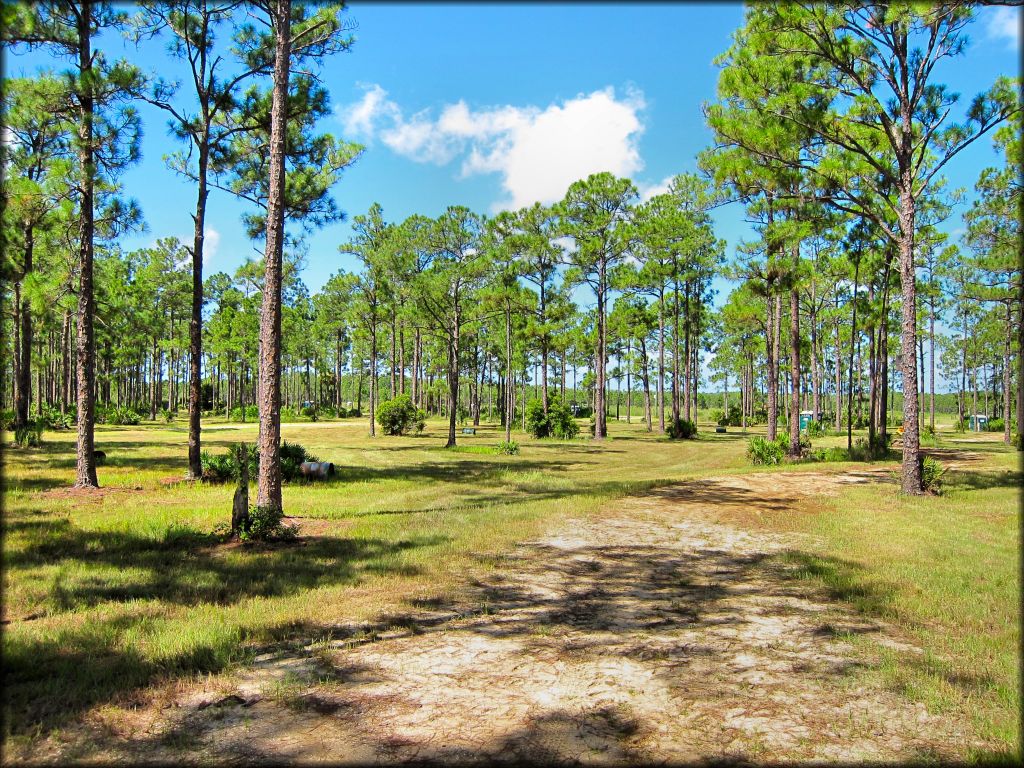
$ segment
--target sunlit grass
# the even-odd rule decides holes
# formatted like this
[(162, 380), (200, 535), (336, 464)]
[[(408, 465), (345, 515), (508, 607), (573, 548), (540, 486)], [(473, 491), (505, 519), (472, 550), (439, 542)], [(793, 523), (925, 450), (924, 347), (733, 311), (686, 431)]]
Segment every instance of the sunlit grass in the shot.
[[(515, 432), (521, 453), (509, 457), (493, 450), (505, 437), (498, 424), (483, 424), (474, 435), (458, 435), (460, 450), (443, 449), (447, 425), (433, 420), (424, 436), (369, 438), (366, 419), (283, 425), (283, 436), (338, 466), (333, 481), (284, 487), (285, 512), (323, 526), (295, 545), (237, 546), (215, 534), (230, 521), (232, 486), (182, 484), (187, 453), (184, 424), (97, 428), (97, 447), (108, 454), (98, 478), (111, 492), (95, 497), (63, 494), (74, 475), (74, 434), (48, 432), (40, 449), (9, 449), (5, 455), (4, 638), (7, 736), (23, 741), (65, 725), (79, 715), (164, 679), (221, 671), (251, 658), (262, 645), (288, 638), (322, 637), (408, 607), (415, 598), (447, 596), (465, 584), (470, 573), (495, 567), (495, 557), (568, 517), (601, 513), (613, 498), (685, 479), (738, 473), (843, 471), (859, 464), (804, 464), (751, 468), (744, 457), (747, 439), (765, 427), (716, 433), (704, 422), (699, 441), (673, 442), (646, 432), (634, 413), (634, 423), (612, 422), (610, 440), (537, 441)], [(919, 658), (885, 651), (881, 672), (889, 684), (932, 708), (967, 711), (980, 735), (1016, 746), (1018, 608), (1017, 455), (1004, 448), (996, 435), (964, 435), (942, 430), (939, 448), (972, 452), (983, 457), (976, 471), (950, 473), (945, 496), (907, 500), (892, 486), (853, 487), (792, 513), (766, 514), (756, 524), (814, 533), (819, 543), (793, 560), (807, 578), (832, 587), (836, 598), (897, 623), (927, 651)], [(204, 449), (218, 453), (238, 440), (255, 441), (257, 426), (205, 422)], [(816, 439), (815, 446), (845, 445), (845, 434)], [(897, 461), (874, 463), (896, 471)]]

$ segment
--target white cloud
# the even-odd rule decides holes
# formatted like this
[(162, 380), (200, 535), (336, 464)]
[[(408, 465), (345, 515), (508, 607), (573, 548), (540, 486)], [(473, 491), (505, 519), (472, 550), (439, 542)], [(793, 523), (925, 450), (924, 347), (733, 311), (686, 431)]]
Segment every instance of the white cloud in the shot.
[(338, 111), (344, 125), (347, 134), (358, 135), (372, 135), (374, 128), (374, 123), (382, 116), (394, 116), (392, 111), (398, 108), (387, 99), (387, 92), (380, 86), (375, 84), (366, 89), (363, 99), (346, 108), (339, 108)]
[(1010, 50), (1019, 48), (1021, 39), (1020, 16), (1021, 12), (1019, 8), (1002, 6), (988, 9), (985, 29), (988, 39), (1005, 40)]
[(651, 184), (638, 183), (638, 190), (641, 201), (645, 202), (658, 195), (666, 193), (670, 191), (670, 183), (674, 177), (670, 175), (658, 182)]
[(219, 232), (211, 227), (207, 227), (204, 232), (203, 258), (205, 262), (211, 259), (216, 255), (219, 245), (221, 236)]
[(360, 101), (340, 111), (340, 117), (347, 131), (367, 141), (377, 137), (390, 149), (413, 160), (443, 165), (462, 157), (461, 176), (491, 173), (500, 174), (508, 198), (495, 206), (517, 208), (538, 201), (547, 203), (561, 198), (571, 183), (601, 170), (628, 177), (644, 167), (636, 144), (644, 129), (640, 116), (645, 104), (642, 92), (630, 90), (620, 99), (610, 87), (544, 107), (506, 105), (475, 110), (462, 101), (444, 106), (435, 120), (427, 109), (408, 118), (380, 85), (372, 85)]

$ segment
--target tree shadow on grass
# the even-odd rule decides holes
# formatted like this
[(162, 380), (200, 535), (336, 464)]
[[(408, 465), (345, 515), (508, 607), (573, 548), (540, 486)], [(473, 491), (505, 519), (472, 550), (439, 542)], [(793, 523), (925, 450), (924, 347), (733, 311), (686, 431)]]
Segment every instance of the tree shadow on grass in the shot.
[(1011, 488), (1019, 490), (1024, 486), (1024, 472), (1010, 471), (953, 470), (943, 478), (943, 483), (951, 489), (976, 490), (982, 490), (996, 488)]
[[(227, 606), (247, 599), (285, 596), (322, 587), (359, 583), (365, 574), (416, 575), (416, 566), (401, 562), (401, 553), (412, 549), (442, 545), (449, 537), (437, 535), (398, 540), (310, 537), (281, 545), (217, 547), (214, 537), (187, 529), (171, 529), (163, 539), (152, 539), (125, 532), (83, 531), (64, 518), (50, 522), (18, 520), (8, 524), (8, 532), (28, 538), (5, 556), (9, 572), (51, 564), (63, 565), (47, 596), (52, 612), (77, 611), (98, 605), (119, 606), (45, 629), (33, 625), (6, 626), (4, 645), (4, 676), (6, 720), (9, 735), (45, 732), (93, 705), (146, 685), (157, 676), (215, 672), (240, 657), (242, 642), (248, 633), (282, 635), (291, 630), (281, 627), (268, 629), (255, 622), (251, 628), (205, 623), (196, 629), (200, 640), (194, 641), (183, 627), (180, 634), (169, 634), (160, 617), (169, 606)], [(151, 646), (144, 656), (147, 638), (162, 634), (168, 644), (186, 648), (166, 654)], [(130, 581), (119, 583), (109, 577), (110, 567), (131, 574)]]
[[(514, 648), (516, 656), (488, 674), (514, 690), (522, 683), (505, 669), (530, 669), (533, 658), (583, 664), (622, 659), (652, 665), (654, 676), (680, 697), (722, 698), (723, 703), (752, 695), (744, 675), (734, 671), (733, 657), (738, 651), (735, 633), (755, 632), (772, 618), (795, 617), (787, 632), (802, 632), (824, 651), (839, 634), (874, 631), (872, 624), (855, 621), (827, 625), (819, 604), (797, 600), (815, 589), (809, 578), (832, 580), (832, 600), (871, 599), (884, 606), (891, 597), (883, 589), (858, 584), (864, 573), (855, 563), (798, 552), (734, 551), (711, 544), (687, 548), (633, 539), (569, 547), (541, 542), (525, 543), (509, 554), (478, 556), (487, 573), (454, 596), (410, 598), (408, 611), (391, 612), (359, 627), (314, 623), (293, 627), (294, 638), (318, 638), (345, 649), (397, 635), (423, 647), (407, 649), (412, 664), (427, 648), (442, 661), (462, 648), (481, 649), (481, 642), (497, 640), (496, 648)], [(362, 658), (344, 653), (316, 655), (318, 662), (334, 669), (341, 685), (330, 690), (332, 706), (348, 713), (344, 723), (322, 723), (326, 728), (351, 727), (353, 739), (370, 744), (381, 761), (427, 760), (432, 764), (459, 762), (487, 763), (496, 759), (571, 764), (593, 747), (605, 761), (644, 761), (640, 744), (653, 726), (626, 706), (609, 707), (603, 700), (569, 707), (558, 695), (531, 706), (529, 715), (507, 730), (496, 728), (483, 739), (447, 743), (391, 740), (371, 702), (387, 700), (397, 713), (443, 694), (449, 672), (440, 673), (437, 682), (419, 676), (414, 691), (400, 674), (401, 665), (386, 664), (365, 681), (342, 673)], [(800, 691), (804, 678), (825, 685), (857, 668), (857, 661), (810, 654), (797, 665), (786, 647), (760, 646), (767, 670), (781, 661), (792, 670), (792, 684)], [(174, 726), (180, 736), (201, 731), (205, 745), (219, 745), (218, 724), (196, 711)], [(297, 706), (317, 695), (319, 669), (292, 697)], [(290, 744), (266, 741), (266, 753), (279, 760), (299, 757)], [(238, 750), (262, 745), (231, 744), (214, 748), (220, 759), (243, 757)], [(706, 743), (694, 743), (693, 753), (718, 754), (711, 728)], [(735, 609), (735, 600), (752, 596), (759, 609), (751, 613)], [(743, 494), (729, 487), (720, 495), (738, 500)], [(274, 734), (269, 724), (256, 724), (255, 733)], [(309, 728), (321, 727), (315, 713), (310, 712)], [(376, 653), (404, 653), (383, 645)], [(453, 719), (445, 726), (457, 730), (459, 722)], [(456, 716), (444, 709), (438, 717)], [(703, 671), (686, 672), (695, 664)], [(539, 577), (545, 588), (534, 588)]]

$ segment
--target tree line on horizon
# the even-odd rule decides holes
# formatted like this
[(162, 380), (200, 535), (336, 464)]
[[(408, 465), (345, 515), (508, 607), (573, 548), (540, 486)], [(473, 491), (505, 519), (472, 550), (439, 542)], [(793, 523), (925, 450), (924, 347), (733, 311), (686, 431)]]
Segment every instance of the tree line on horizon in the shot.
[[(78, 432), (76, 486), (97, 486), (92, 427), (112, 407), (131, 407), (154, 419), (185, 404), (189, 421), (188, 477), (201, 476), (201, 414), (255, 411), (260, 425), (257, 505), (279, 510), (281, 410), (348, 413), (366, 397), (371, 435), (382, 389), (448, 418), (448, 445), (455, 445), (459, 419), (480, 420), (485, 400), (509, 434), (528, 405), (530, 384), (544, 409), (557, 397), (592, 409), (594, 439), (606, 437), (610, 383), (637, 395), (645, 428), (677, 435), (681, 421), (696, 421), (699, 389), (737, 393), (735, 419), (787, 432), (790, 454), (800, 454), (800, 410), (837, 430), (867, 427), (870, 445), (885, 444), (893, 423), (903, 427), (902, 489), (920, 493), (920, 431), (935, 427), (936, 370), (955, 387), (958, 420), (981, 411), (1002, 415), (1006, 442), (1024, 419), (1024, 283), (1020, 261), (1020, 83), (1001, 77), (954, 121), (949, 117), (959, 98), (934, 79), (934, 66), (963, 53), (973, 8), (970, 3), (751, 6), (719, 64), (718, 98), (703, 108), (715, 142), (696, 158), (700, 173), (680, 173), (664, 193), (642, 201), (632, 181), (601, 172), (572, 184), (561, 201), (485, 216), (454, 205), (438, 216), (388, 221), (380, 204), (353, 219), (353, 237), (338, 249), (359, 263), (357, 272), (338, 271), (313, 295), (301, 281), (305, 234), (342, 217), (330, 191), (363, 148), (316, 129), (331, 106), (315, 68), (324, 58), (353, 48), (352, 25), (340, 5), (177, 0), (140, 4), (135, 13), (118, 4), (54, 2), (4, 5), (4, 43), (12, 52), (41, 48), (65, 69), (7, 81), (4, 90), (3, 346), (0, 401), (17, 429), (50, 408), (71, 416)], [(163, 109), (182, 150), (166, 159), (170, 171), (195, 185), (194, 239), (161, 238), (150, 248), (124, 251), (118, 239), (141, 226), (142, 213), (118, 180), (139, 155), (141, 101)], [(249, 202), (244, 224), (265, 255), (229, 273), (203, 274), (204, 234), (211, 188)], [(992, 136), (998, 162), (980, 172), (960, 243), (940, 231), (964, 192), (950, 189), (940, 173), (966, 146)], [(99, 33), (121, 32), (143, 45), (164, 44), (185, 84), (170, 83), (95, 49)], [(742, 204), (757, 235), (727, 260), (710, 211), (723, 204)], [(721, 275), (737, 283), (717, 310), (711, 281)]]

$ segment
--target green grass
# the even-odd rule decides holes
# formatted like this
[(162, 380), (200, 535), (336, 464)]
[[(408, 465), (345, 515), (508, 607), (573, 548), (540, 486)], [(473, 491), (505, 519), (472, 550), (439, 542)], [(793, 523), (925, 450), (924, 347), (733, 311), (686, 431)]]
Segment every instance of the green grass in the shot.
[[(636, 413), (633, 425), (612, 421), (610, 440), (537, 441), (515, 432), (522, 451), (514, 457), (495, 453), (505, 434), (496, 424), (482, 425), (475, 435), (458, 435), (459, 449), (444, 450), (445, 424), (432, 420), (424, 436), (368, 438), (366, 419), (284, 424), (283, 437), (336, 464), (337, 476), (329, 482), (286, 485), (283, 498), (287, 514), (316, 520), (321, 527), (297, 543), (271, 546), (227, 544), (219, 533), (230, 520), (232, 486), (168, 484), (185, 473), (185, 424), (97, 427), (97, 447), (108, 455), (98, 474), (103, 487), (117, 490), (95, 498), (62, 495), (74, 475), (74, 435), (48, 432), (39, 448), (6, 450), (4, 488), (5, 736), (24, 746), (102, 705), (130, 703), (134, 694), (165, 681), (225, 670), (250, 660), (262, 646), (292, 638), (330, 637), (348, 625), (383, 622), (416, 602), (453, 595), (473, 571), (493, 567), (501, 554), (560, 518), (598, 513), (611, 499), (682, 479), (747, 472), (840, 471), (856, 464), (802, 465), (752, 469), (744, 457), (747, 437), (732, 428), (724, 436), (705, 423), (699, 440), (674, 442), (646, 433)], [(995, 436), (942, 433), (942, 446), (982, 452), (984, 472), (950, 473), (946, 496), (910, 500), (885, 490), (853, 488), (798, 519), (822, 539), (820, 551), (803, 552), (802, 575), (835, 588), (834, 597), (898, 622), (928, 650), (922, 661), (892, 657), (882, 667), (891, 684), (932, 707), (965, 707), (979, 732), (1016, 749), (1018, 609), (1015, 455), (1006, 451)], [(257, 427), (214, 421), (204, 422), (204, 448), (219, 452), (238, 440), (254, 441)], [(845, 436), (815, 440), (815, 446), (845, 445)], [(781, 529), (796, 526), (795, 519), (775, 521)]]

